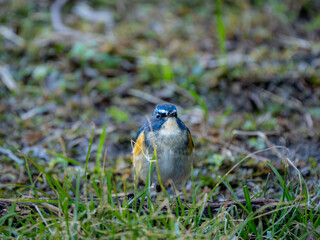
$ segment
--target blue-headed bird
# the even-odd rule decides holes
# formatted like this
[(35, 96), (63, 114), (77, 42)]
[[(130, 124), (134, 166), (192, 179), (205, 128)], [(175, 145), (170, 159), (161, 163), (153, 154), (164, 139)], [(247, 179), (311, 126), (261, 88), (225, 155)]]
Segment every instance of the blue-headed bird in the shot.
[[(151, 161), (158, 161), (159, 170), (162, 183), (165, 187), (173, 183), (175, 187), (179, 188), (183, 187), (190, 175), (193, 161), (193, 150), (194, 146), (190, 131), (180, 119), (177, 114), (177, 110), (175, 106), (171, 104), (159, 104), (156, 107), (151, 117), (140, 129), (137, 134), (136, 141), (133, 150), (133, 163), (136, 180), (137, 179), (141, 182), (146, 183), (148, 176)], [(150, 178), (151, 184), (154, 184), (159, 190), (159, 183), (156, 163), (154, 163)], [(157, 159), (152, 159), (154, 155)], [(153, 153), (156, 148), (156, 154)]]

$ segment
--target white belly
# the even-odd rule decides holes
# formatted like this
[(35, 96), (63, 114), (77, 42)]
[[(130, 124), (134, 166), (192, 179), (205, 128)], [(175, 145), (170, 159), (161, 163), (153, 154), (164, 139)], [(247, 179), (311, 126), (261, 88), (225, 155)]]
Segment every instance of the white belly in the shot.
[[(170, 118), (165, 124), (159, 131), (155, 133), (149, 132), (147, 138), (149, 141), (148, 143), (149, 147), (148, 152), (148, 156), (152, 159), (153, 154), (154, 144), (156, 144), (158, 162), (161, 178), (162, 183), (165, 185), (172, 181), (177, 187), (183, 186), (190, 175), (192, 162), (192, 154), (188, 146), (188, 137), (187, 133), (182, 131), (178, 126), (175, 120)], [(141, 179), (146, 182), (150, 166), (150, 162), (145, 157), (141, 157), (142, 164), (141, 173), (139, 174)], [(154, 162), (154, 166), (152, 171), (151, 178), (152, 183), (159, 184), (158, 178), (158, 174), (156, 169), (156, 165)]]

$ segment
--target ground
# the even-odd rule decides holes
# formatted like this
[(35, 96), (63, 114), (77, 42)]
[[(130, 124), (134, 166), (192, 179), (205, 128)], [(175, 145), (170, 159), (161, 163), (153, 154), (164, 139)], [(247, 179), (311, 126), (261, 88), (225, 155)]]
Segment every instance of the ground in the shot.
[[(100, 178), (101, 172), (111, 180), (114, 188), (119, 192), (132, 192), (134, 188), (131, 152), (136, 133), (158, 103), (169, 102), (177, 105), (180, 117), (190, 129), (195, 145), (193, 176), (186, 186), (185, 195), (189, 196), (197, 185), (198, 201), (210, 192), (211, 201), (245, 198), (244, 185), (252, 197), (279, 198), (283, 192), (283, 185), (276, 183), (278, 176), (268, 163), (275, 167), (293, 189), (298, 189), (300, 177), (309, 191), (310, 197), (316, 199), (319, 193), (320, 135), (320, 61), (320, 24), (318, 11), (320, 4), (316, 1), (238, 1), (205, 1), (198, 3), (187, 1), (138, 2), (97, 0), (85, 3), (70, 1), (60, 8), (59, 4), (65, 1), (13, 1), (0, 1), (0, 198), (34, 197), (30, 180), (34, 182), (35, 188), (51, 196), (55, 194), (40, 168), (63, 185), (66, 177), (72, 186), (76, 186), (78, 172), (82, 183)], [(221, 177), (248, 155), (220, 184)], [(93, 186), (87, 190), (92, 196), (97, 197)], [(249, 154), (268, 148), (273, 148), (254, 154)], [(77, 192), (71, 191), (70, 196), (75, 197)]]

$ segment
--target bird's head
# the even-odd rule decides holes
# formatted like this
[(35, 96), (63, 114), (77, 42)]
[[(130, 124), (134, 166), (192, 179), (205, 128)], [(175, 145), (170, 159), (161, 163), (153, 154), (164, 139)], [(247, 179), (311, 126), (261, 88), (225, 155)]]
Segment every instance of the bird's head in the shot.
[(177, 111), (176, 107), (172, 104), (161, 104), (157, 105), (154, 111), (153, 116), (156, 119), (162, 119), (164, 120), (170, 117), (172, 117), (176, 118), (177, 116)]

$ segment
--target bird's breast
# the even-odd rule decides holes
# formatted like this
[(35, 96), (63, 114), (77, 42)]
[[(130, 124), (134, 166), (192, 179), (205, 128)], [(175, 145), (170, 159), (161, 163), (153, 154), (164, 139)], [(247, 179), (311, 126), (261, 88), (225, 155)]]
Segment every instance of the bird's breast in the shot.
[(185, 134), (183, 130), (181, 130), (175, 118), (169, 118), (163, 125), (159, 131), (158, 132), (157, 143), (158, 147), (162, 147), (164, 151), (167, 151), (167, 147), (173, 150), (175, 149), (180, 151), (180, 148), (185, 145), (187, 135)]
[(168, 151), (168, 149), (170, 149), (175, 152), (179, 152), (184, 148), (187, 141), (187, 135), (179, 126), (176, 119), (169, 117), (163, 124), (159, 130), (153, 133), (151, 132), (150, 131), (147, 135), (148, 142), (147, 140), (148, 146), (149, 146), (153, 148), (153, 145), (156, 144), (159, 152), (165, 151), (164, 152)]

